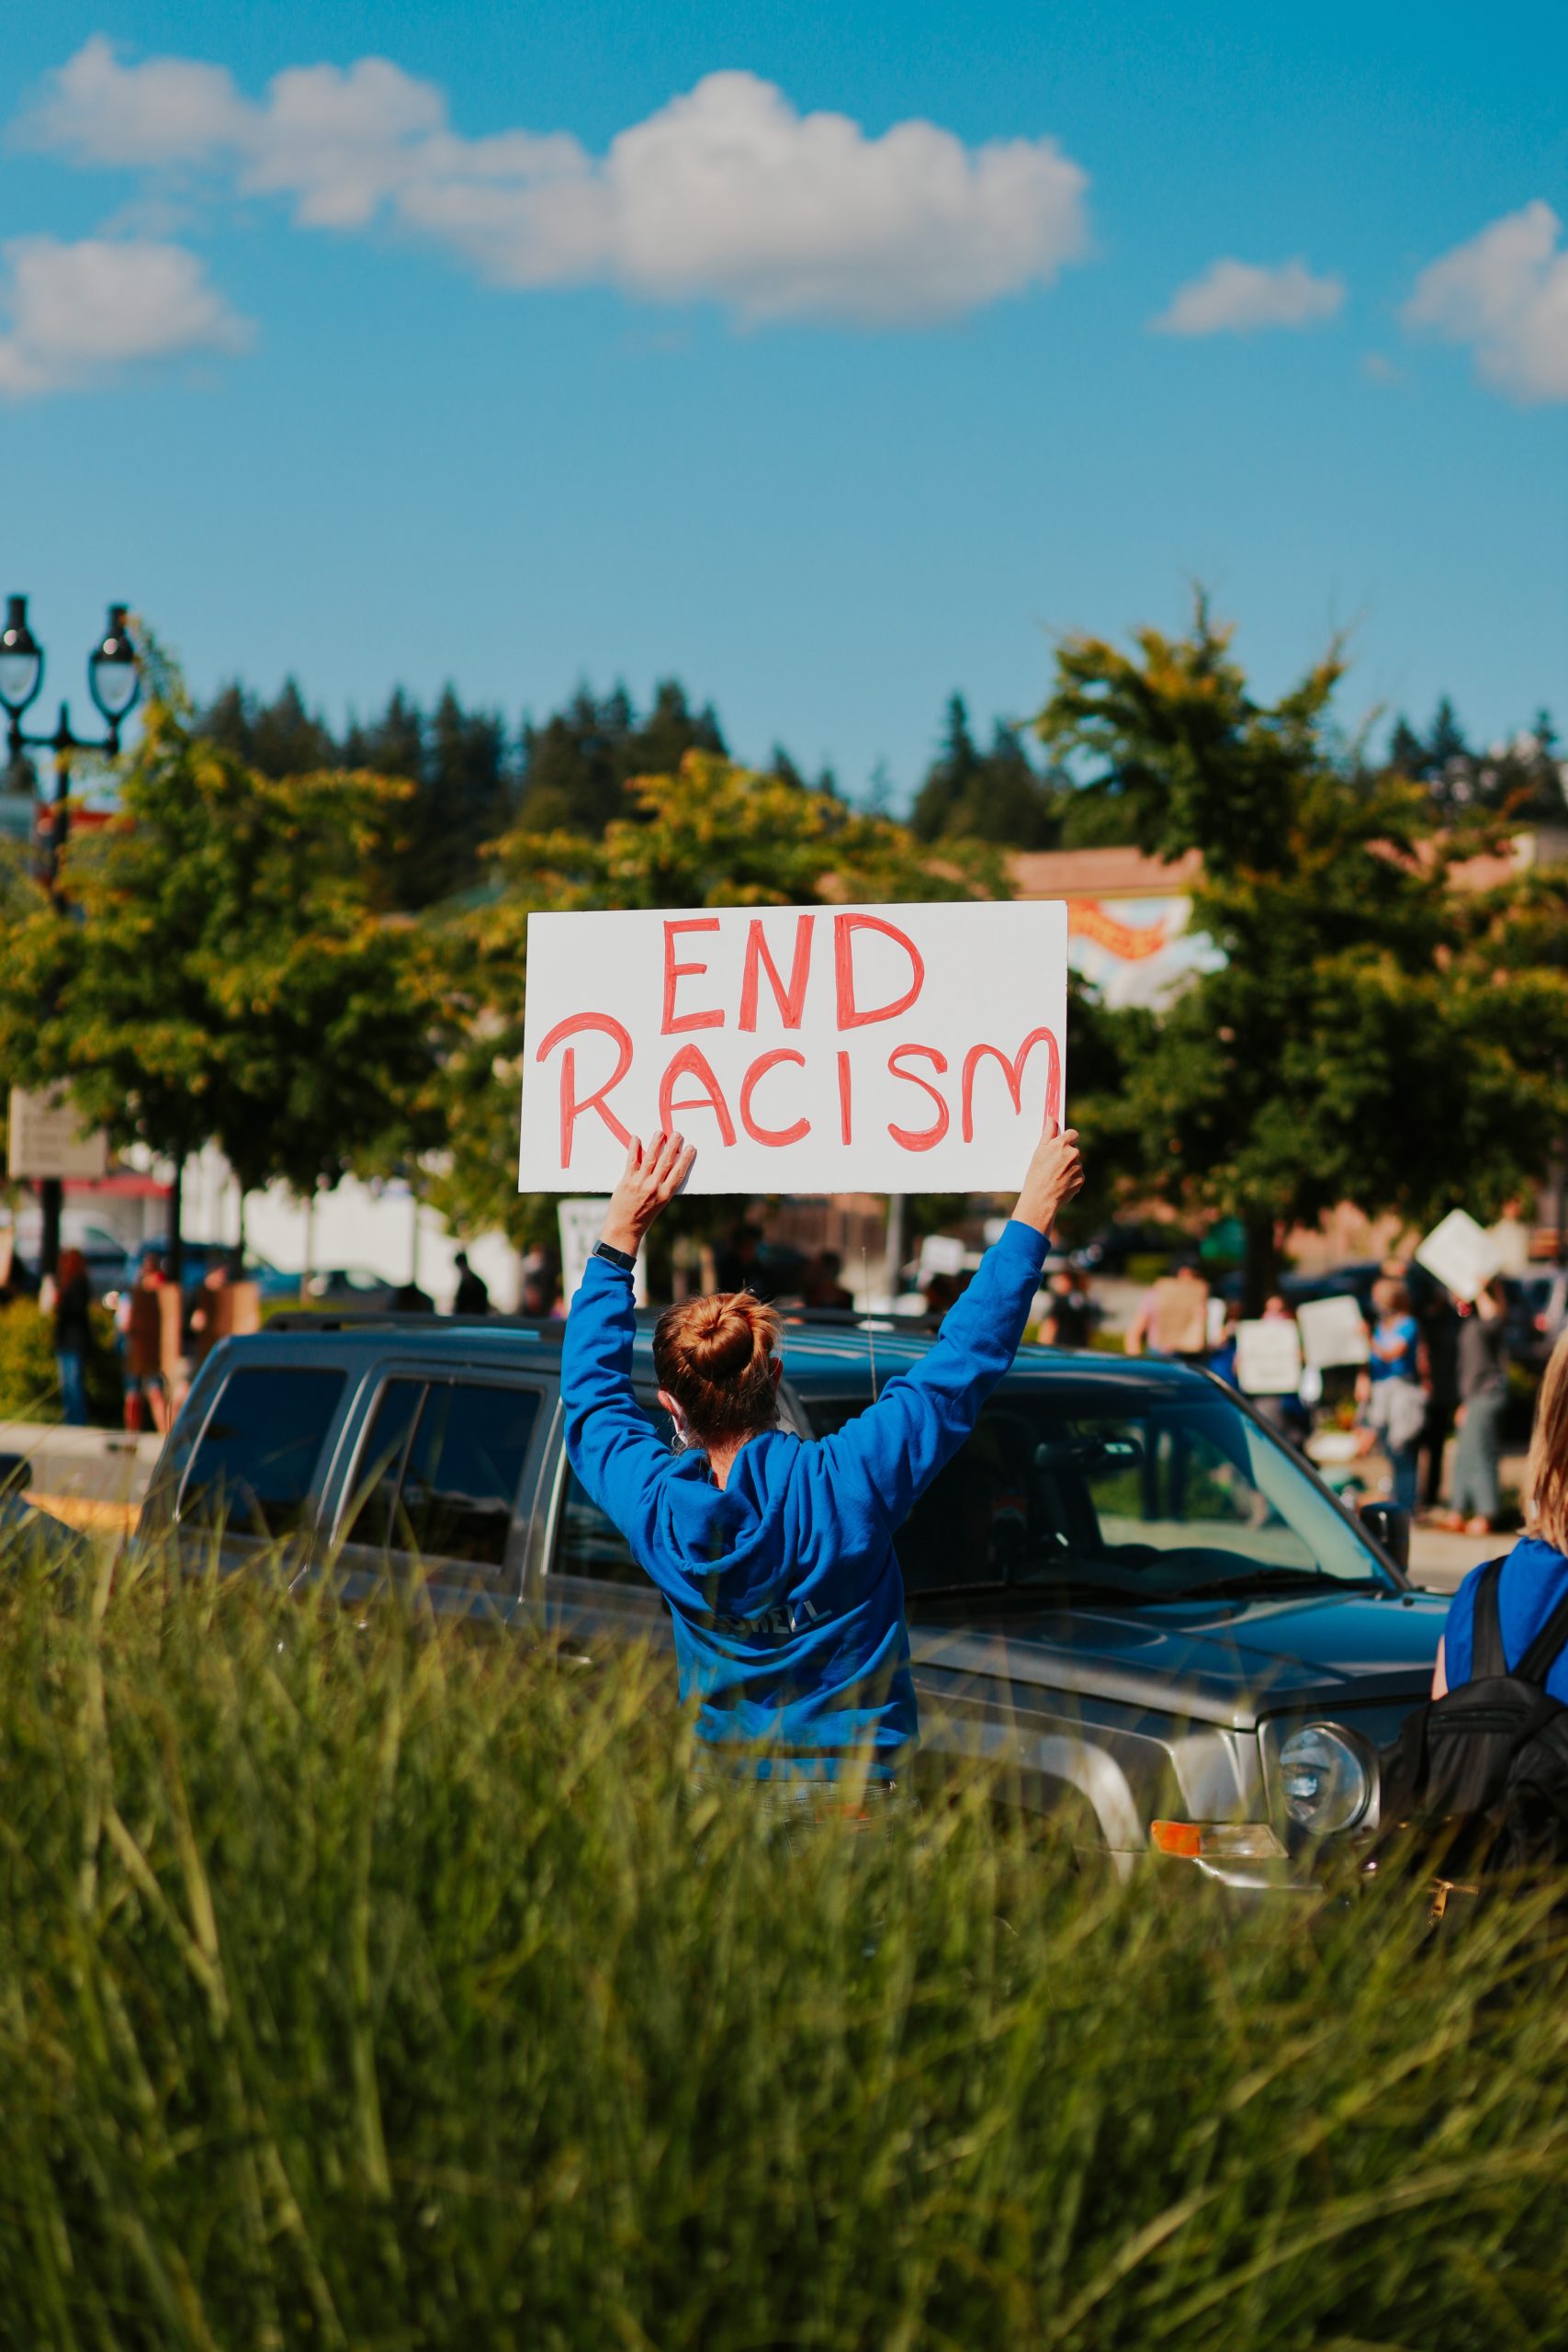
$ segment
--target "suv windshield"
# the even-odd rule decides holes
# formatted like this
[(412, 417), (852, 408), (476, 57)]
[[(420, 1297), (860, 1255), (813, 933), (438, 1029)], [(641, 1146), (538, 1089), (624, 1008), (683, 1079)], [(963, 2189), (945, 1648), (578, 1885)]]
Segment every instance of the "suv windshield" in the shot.
[[(1152, 1602), (1198, 1597), (1246, 1599), (1332, 1588), (1389, 1589), (1393, 1580), (1370, 1547), (1285, 1448), (1215, 1387), (1174, 1392), (1142, 1384), (1077, 1392), (1021, 1384), (1005, 1385), (989, 1399), (967, 1444), (937, 1479), (895, 1539), (908, 1596), (1062, 1597), (1064, 1590), (1110, 1601)], [(816, 1435), (825, 1436), (863, 1409), (864, 1400), (811, 1399), (808, 1408)]]

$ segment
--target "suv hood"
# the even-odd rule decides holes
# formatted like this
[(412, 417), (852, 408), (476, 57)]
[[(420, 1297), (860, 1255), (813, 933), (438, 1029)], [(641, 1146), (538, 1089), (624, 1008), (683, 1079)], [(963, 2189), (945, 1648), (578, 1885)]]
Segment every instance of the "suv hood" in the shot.
[(1091, 1604), (976, 1614), (966, 1625), (932, 1615), (910, 1626), (916, 1675), (922, 1683), (956, 1697), (969, 1679), (979, 1676), (1018, 1687), (1069, 1691), (1244, 1728), (1276, 1709), (1420, 1696), (1428, 1686), (1448, 1607), (1448, 1597), (1430, 1593), (1348, 1594), (1203, 1602), (1199, 1600), (1125, 1608)]

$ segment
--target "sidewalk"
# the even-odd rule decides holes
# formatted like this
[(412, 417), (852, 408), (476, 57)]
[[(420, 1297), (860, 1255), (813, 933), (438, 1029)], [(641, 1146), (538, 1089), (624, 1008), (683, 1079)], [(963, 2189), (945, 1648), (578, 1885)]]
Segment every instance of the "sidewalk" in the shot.
[(26, 1499), (56, 1517), (77, 1528), (124, 1532), (133, 1526), (164, 1441), (156, 1432), (139, 1435), (99, 1429), (75, 1429), (56, 1425), (0, 1422), (0, 1452), (26, 1455), (33, 1471)]

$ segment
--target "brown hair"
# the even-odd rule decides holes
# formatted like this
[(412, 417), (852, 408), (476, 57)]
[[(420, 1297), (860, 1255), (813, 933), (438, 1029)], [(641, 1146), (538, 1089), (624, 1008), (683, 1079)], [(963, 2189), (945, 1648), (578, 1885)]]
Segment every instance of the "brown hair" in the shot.
[(85, 1255), (78, 1248), (66, 1248), (60, 1252), (57, 1266), (57, 1283), (62, 1286), (87, 1273)]
[(1406, 1284), (1399, 1278), (1384, 1276), (1373, 1283), (1371, 1295), (1373, 1306), (1380, 1316), (1391, 1317), (1407, 1313), (1409, 1308), (1409, 1294)]
[(680, 1403), (694, 1436), (705, 1445), (742, 1440), (773, 1424), (777, 1417), (776, 1390), (772, 1366), (781, 1330), (779, 1315), (746, 1291), (702, 1296), (667, 1308), (660, 1317), (654, 1335), (654, 1361), (660, 1385)]
[(1557, 1340), (1547, 1365), (1537, 1401), (1526, 1479), (1532, 1531), (1559, 1552), (1568, 1552), (1568, 1334), (1566, 1330)]

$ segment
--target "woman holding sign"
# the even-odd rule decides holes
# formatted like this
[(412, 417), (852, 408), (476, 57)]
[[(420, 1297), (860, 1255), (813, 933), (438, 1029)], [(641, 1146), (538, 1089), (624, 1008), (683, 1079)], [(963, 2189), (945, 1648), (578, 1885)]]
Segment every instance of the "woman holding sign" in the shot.
[(1032, 1306), (1052, 1223), (1084, 1179), (1076, 1133), (1052, 1125), (1036, 1148), (1013, 1216), (920, 1363), (889, 1382), (868, 1409), (820, 1442), (806, 1443), (776, 1428), (779, 1318), (748, 1293), (704, 1296), (666, 1310), (654, 1334), (660, 1401), (675, 1424), (676, 1453), (657, 1439), (632, 1392), (633, 1267), (642, 1237), (687, 1178), (694, 1155), (678, 1134), (656, 1136), (646, 1149), (634, 1138), (598, 1244), (571, 1307), (562, 1353), (568, 1458), (585, 1488), (620, 1529), (671, 1611), (682, 1699), (695, 1704), (697, 1737), (739, 1772), (790, 1784), (790, 1798), (809, 1808), (814, 1789), (849, 1775), (890, 1792), (919, 1736), (901, 1578), (892, 1539), (911, 1508), (971, 1433), (984, 1401), (1013, 1361)]

